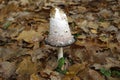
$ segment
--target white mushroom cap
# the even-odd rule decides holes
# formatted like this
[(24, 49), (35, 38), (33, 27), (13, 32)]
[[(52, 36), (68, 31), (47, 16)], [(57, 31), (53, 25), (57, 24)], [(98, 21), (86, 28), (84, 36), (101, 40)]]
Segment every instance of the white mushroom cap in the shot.
[(50, 31), (48, 36), (49, 37), (45, 39), (47, 40), (45, 40), (47, 44), (54, 46), (56, 46), (60, 47), (69, 45), (75, 42), (75, 40), (73, 36), (72, 37), (71, 33), (68, 23), (67, 17), (65, 13), (60, 9), (59, 8), (55, 8), (51, 11), (50, 16)]

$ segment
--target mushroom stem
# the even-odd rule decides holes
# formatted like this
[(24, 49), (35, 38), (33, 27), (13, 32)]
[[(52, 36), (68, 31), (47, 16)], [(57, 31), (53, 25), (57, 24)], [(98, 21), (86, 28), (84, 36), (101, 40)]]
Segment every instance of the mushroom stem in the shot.
[(58, 48), (58, 60), (63, 57), (63, 47), (59, 47), (61, 48)]

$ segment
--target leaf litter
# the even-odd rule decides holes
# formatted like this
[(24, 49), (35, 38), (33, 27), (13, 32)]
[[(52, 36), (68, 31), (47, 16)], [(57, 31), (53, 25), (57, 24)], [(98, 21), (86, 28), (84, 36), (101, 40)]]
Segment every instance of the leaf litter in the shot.
[[(120, 12), (119, 0), (97, 0), (99, 1), (93, 0), (68, 0), (70, 1), (64, 0), (59, 1), (57, 0), (4, 0), (0, 0), (0, 80), (119, 80), (120, 78), (119, 73), (120, 75), (120, 15), (119, 10)], [(61, 7), (67, 13), (68, 19), (72, 33), (75, 37), (77, 41), (69, 47), (65, 47), (64, 50), (65, 61), (64, 68), (66, 69), (66, 73), (62, 74), (56, 71), (57, 65), (59, 65), (57, 59), (57, 48), (46, 45), (44, 41), (49, 32), (49, 15), (51, 7), (55, 5)]]

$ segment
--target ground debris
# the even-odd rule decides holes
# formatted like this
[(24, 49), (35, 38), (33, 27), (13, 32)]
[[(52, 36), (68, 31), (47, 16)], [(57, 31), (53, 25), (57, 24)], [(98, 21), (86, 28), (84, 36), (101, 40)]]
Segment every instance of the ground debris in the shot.
[[(119, 73), (120, 75), (120, 11), (120, 0), (0, 0), (0, 80), (107, 80), (120, 80)], [(57, 66), (57, 48), (49, 46), (45, 43), (45, 39), (49, 32), (49, 25), (50, 11), (53, 6), (57, 6), (63, 9), (67, 15), (69, 24), (71, 29), (72, 33), (76, 39), (76, 42), (69, 47), (65, 47), (64, 50), (65, 62), (64, 66), (67, 71), (64, 75), (57, 72), (55, 70)], [(99, 71), (104, 68), (104, 71), (115, 70), (113, 75), (111, 72), (107, 77)]]

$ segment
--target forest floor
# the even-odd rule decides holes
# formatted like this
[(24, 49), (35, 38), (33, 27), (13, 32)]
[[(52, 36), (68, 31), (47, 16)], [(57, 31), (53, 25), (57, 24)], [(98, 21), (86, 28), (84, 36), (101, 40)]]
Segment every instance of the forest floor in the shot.
[[(0, 80), (120, 80), (120, 0), (0, 0)], [(44, 42), (49, 32), (49, 18), (50, 10), (53, 5), (57, 5), (64, 10), (68, 17), (68, 21), (72, 32), (76, 39), (76, 42), (70, 46), (64, 47), (64, 51), (65, 63), (63, 67), (67, 72), (63, 74), (62, 72), (56, 71), (58, 65), (57, 56), (57, 47), (52, 47), (48, 45)]]

